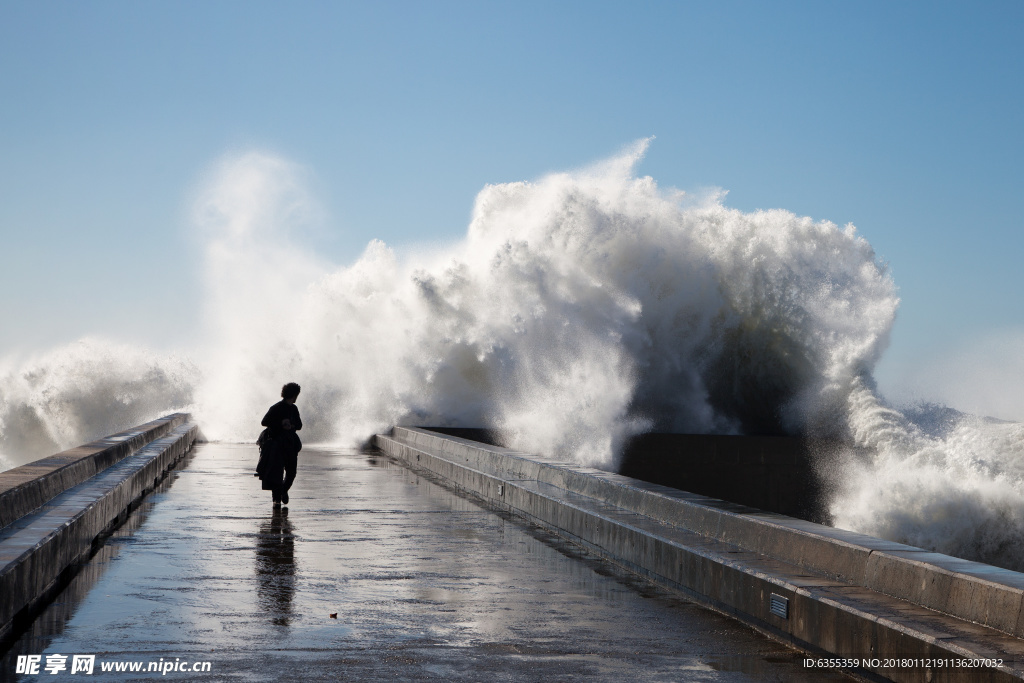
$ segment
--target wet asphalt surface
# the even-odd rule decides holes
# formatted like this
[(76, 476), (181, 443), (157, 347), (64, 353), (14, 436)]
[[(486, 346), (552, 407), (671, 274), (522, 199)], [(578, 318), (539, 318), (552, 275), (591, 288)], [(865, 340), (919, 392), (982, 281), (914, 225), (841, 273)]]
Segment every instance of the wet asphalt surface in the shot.
[[(276, 510), (251, 473), (257, 457), (254, 445), (203, 444), (194, 450), (97, 553), (2, 658), (0, 680), (236, 680), (699, 681), (796, 681), (851, 680), (827, 671), (803, 669), (803, 655), (726, 618), (634, 576), (535, 526), (486, 508), (379, 455), (346, 450), (307, 448), (300, 454), (298, 476), (287, 508)], [(94, 674), (14, 675), (18, 654), (68, 654), (96, 654)], [(126, 673), (100, 672), (100, 662), (157, 662), (210, 662), (210, 672)]]

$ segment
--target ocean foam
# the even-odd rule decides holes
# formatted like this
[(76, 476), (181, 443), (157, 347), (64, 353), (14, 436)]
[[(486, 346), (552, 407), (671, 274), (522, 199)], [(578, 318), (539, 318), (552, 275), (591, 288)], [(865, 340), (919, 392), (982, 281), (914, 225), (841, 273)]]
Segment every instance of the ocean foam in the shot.
[(189, 359), (175, 354), (158, 354), (129, 345), (90, 338), (17, 362), (8, 360), (0, 364), (0, 454), (5, 469), (32, 461), (105, 435), (121, 431), (193, 404), (193, 391), (200, 381), (200, 371)]
[(831, 512), (840, 526), (977, 559), (1014, 564), (1012, 545), (1021, 541), (1021, 427), (965, 419), (941, 437), (928, 434), (877, 396), (871, 374), (888, 340), (898, 303), (893, 279), (855, 229), (775, 210), (746, 213), (724, 206), (724, 193), (692, 197), (633, 173), (648, 143), (642, 140), (611, 160), (580, 171), (485, 187), (478, 195), (466, 237), (456, 244), (401, 259), (376, 240), (349, 266), (332, 266), (294, 238), (316, 212), (296, 166), (257, 152), (226, 159), (213, 172), (196, 202), (195, 223), (205, 249), (206, 292), (202, 340), (189, 360), (92, 341), (61, 349), (5, 371), (0, 382), (0, 450), (8, 457), (62, 448), (180, 407), (194, 411), (209, 439), (253, 440), (263, 413), (285, 381), (298, 381), (306, 441), (357, 444), (397, 423), (487, 427), (500, 430), (518, 447), (610, 468), (625, 438), (644, 430), (702, 433), (804, 433), (841, 439), (849, 445), (845, 457), (829, 463), (836, 490)]

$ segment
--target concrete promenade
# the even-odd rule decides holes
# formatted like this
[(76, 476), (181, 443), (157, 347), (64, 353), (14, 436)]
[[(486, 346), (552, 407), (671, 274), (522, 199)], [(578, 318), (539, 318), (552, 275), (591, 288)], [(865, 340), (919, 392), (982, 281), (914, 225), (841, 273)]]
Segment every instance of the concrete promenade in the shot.
[(426, 472), (489, 504), (540, 525), (608, 559), (810, 652), (829, 653), (864, 675), (900, 681), (1011, 681), (1024, 679), (1024, 574), (767, 512), (554, 459), (444, 435), (426, 429), (395, 427), (390, 435), (376, 435), (376, 445), (417, 471)]
[[(203, 444), (196, 447), (129, 518), (0, 660), (0, 680), (62, 680), (61, 675), (14, 675), (17, 655), (69, 655), (96, 654), (95, 680), (261, 680), (734, 681), (847, 680), (832, 672), (803, 669), (803, 656), (747, 628), (633, 576), (536, 527), (480, 505), (379, 455), (337, 450), (304, 449), (287, 512), (276, 512), (251, 472), (257, 456), (254, 446)], [(100, 673), (101, 663), (210, 662), (209, 673)]]
[(131, 511), (164, 477), (166, 473), (190, 450), (198, 435), (198, 427), (182, 414), (176, 414), (33, 463), (0, 473), (0, 507), (4, 521), (0, 534), (0, 642), (5, 642), (57, 591), (76, 565), (88, 558), (107, 533), (125, 520)]

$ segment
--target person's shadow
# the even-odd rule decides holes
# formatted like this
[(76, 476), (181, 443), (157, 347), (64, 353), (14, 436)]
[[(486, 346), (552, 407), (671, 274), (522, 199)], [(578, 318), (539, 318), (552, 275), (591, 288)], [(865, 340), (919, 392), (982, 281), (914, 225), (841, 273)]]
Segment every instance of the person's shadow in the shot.
[(260, 608), (271, 616), (272, 623), (282, 626), (288, 626), (292, 611), (292, 604), (295, 588), (294, 529), (288, 518), (288, 509), (276, 507), (270, 519), (262, 522), (257, 536), (256, 559), (257, 593), (257, 602)]

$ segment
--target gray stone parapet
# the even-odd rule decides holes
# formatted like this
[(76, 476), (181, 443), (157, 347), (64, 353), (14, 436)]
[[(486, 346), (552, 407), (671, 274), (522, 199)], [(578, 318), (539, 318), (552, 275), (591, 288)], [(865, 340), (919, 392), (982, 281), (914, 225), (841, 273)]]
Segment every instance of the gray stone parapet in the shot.
[(652, 484), (596, 469), (433, 433), (428, 430), (397, 427), (393, 434), (401, 440), (461, 457), (475, 469), (520, 478), (535, 479), (770, 557), (852, 584), (861, 586), (1024, 638), (1024, 574), (843, 530)]
[[(123, 521), (134, 504), (154, 487), (169, 469), (192, 448), (200, 431), (187, 414), (179, 414), (88, 444), (73, 463), (93, 457), (93, 467), (110, 457), (114, 463), (77, 484), (66, 486), (71, 477), (42, 482), (36, 488), (45, 492), (61, 488), (58, 493), (33, 510), (16, 518), (0, 531), (0, 638), (6, 638), (20, 621), (26, 619), (58, 589), (65, 572), (89, 556), (97, 538)], [(54, 477), (62, 462), (58, 460), (42, 475)], [(120, 458), (96, 446), (108, 441)], [(162, 434), (142, 446), (138, 440), (154, 433)], [(31, 482), (21, 482), (20, 487), (31, 489)]]
[(133, 428), (0, 473), (0, 528), (6, 527), (19, 518), (37, 509), (59, 494), (85, 481), (185, 422), (189, 416), (184, 413), (176, 413)]
[[(524, 516), (612, 560), (809, 651), (865, 660), (896, 661), (894, 666), (847, 667), (866, 675), (898, 680), (1024, 680), (1024, 626), (1021, 609), (1024, 575), (653, 484), (591, 468), (414, 428), (397, 427), (390, 436), (378, 435), (375, 443), (389, 455), (503, 509)], [(951, 662), (1002, 660), (1002, 666), (901, 667), (897, 661), (909, 659)]]

